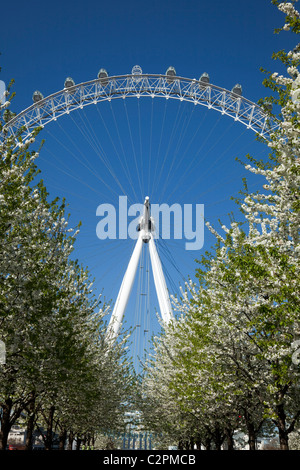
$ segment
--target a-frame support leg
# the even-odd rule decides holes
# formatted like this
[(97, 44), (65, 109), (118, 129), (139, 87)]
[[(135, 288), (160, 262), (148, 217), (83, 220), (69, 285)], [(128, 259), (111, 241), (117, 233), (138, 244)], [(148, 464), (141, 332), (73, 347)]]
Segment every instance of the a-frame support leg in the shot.
[(124, 314), (129, 298), (135, 278), (136, 273), (139, 260), (141, 254), (143, 241), (141, 231), (140, 233), (133, 252), (123, 279), (119, 292), (114, 308), (108, 328), (107, 334), (109, 338), (114, 339), (118, 334), (123, 318)]
[(137, 268), (142, 249), (143, 242), (149, 245), (150, 257), (155, 286), (159, 303), (160, 310), (163, 322), (167, 325), (173, 317), (170, 301), (164, 276), (160, 260), (156, 248), (152, 232), (153, 230), (152, 221), (150, 217), (150, 209), (149, 198), (146, 198), (144, 205), (144, 214), (140, 224), (140, 232), (133, 252), (122, 282), (120, 289), (108, 327), (107, 338), (114, 340), (118, 334), (120, 329), (125, 311), (136, 275)]
[(154, 281), (158, 299), (162, 320), (167, 325), (172, 318), (172, 310), (167, 288), (159, 256), (157, 252), (156, 246), (152, 233), (149, 242), (149, 249), (152, 268)]

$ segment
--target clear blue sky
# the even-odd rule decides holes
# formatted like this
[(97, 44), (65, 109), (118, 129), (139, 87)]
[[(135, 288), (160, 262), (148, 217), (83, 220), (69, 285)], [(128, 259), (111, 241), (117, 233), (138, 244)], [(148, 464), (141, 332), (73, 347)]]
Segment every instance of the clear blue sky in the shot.
[(1, 4), (1, 25), (0, 34), (2, 77), (6, 80), (12, 77), (16, 80), (15, 90), (18, 94), (18, 105), (22, 108), (31, 103), (31, 95), (35, 88), (41, 89), (46, 95), (61, 88), (65, 77), (71, 75), (77, 83), (94, 78), (103, 65), (111, 75), (129, 72), (134, 64), (139, 64), (145, 72), (164, 72), (170, 64), (174, 65), (179, 75), (198, 78), (203, 71), (209, 72), (213, 83), (229, 89), (236, 80), (243, 84), (247, 96), (254, 101), (262, 96), (260, 66), (271, 67), (271, 52), (288, 43), (289, 33), (279, 37), (272, 31), (282, 23), (283, 15), (272, 5), (270, 0), (255, 0), (244, 2), (237, 0), (224, 1), (182, 0), (123, 1), (117, 0), (113, 2), (89, 0), (83, 2), (66, 0), (46, 2), (18, 0), (14, 2), (6, 2)]
[[(212, 83), (228, 89), (237, 83), (242, 83), (244, 96), (255, 102), (269, 93), (262, 85), (263, 77), (259, 67), (274, 71), (281, 71), (279, 64), (271, 59), (272, 52), (284, 48), (290, 50), (295, 44), (295, 38), (289, 33), (274, 34), (274, 29), (282, 25), (284, 17), (269, 0), (219, 0), (209, 1), (199, 0), (103, 1), (87, 0), (83, 2), (66, 0), (46, 2), (18, 0), (1, 4), (0, 50), (1, 79), (7, 82), (14, 78), (16, 95), (12, 109), (18, 113), (32, 104), (32, 94), (37, 88), (46, 96), (63, 88), (65, 77), (70, 76), (78, 83), (96, 78), (99, 69), (104, 66), (110, 75), (127, 74), (138, 63), (146, 73), (164, 73), (170, 65), (174, 66), (178, 75), (198, 79), (203, 72), (208, 72)], [(181, 143), (172, 136), (179, 103), (168, 103), (160, 159), (168, 152), (166, 165), (161, 180), (156, 175), (154, 162), (158, 152), (165, 103), (154, 100), (153, 141), (149, 149), (151, 103), (141, 103), (141, 108), (136, 101), (125, 105), (131, 121), (137, 156), (144, 172), (152, 154), (151, 176), (154, 181), (151, 195), (153, 202), (204, 203), (205, 216), (214, 223), (220, 217), (227, 221), (227, 213), (235, 208), (229, 200), (242, 187), (241, 178), (246, 174), (235, 161), (235, 157), (243, 158), (248, 153), (260, 157), (266, 156), (268, 149), (255, 141), (254, 133), (246, 129), (242, 125), (205, 108), (193, 110), (192, 105), (182, 106), (181, 111), (183, 133)], [(100, 177), (112, 184), (113, 191), (117, 191), (94, 151), (77, 130), (83, 121), (95, 131), (129, 195), (133, 197), (132, 188), (122, 173), (111, 145), (109, 136), (99, 118), (99, 112), (90, 106), (83, 113), (62, 119), (50, 125), (43, 134), (46, 143), (39, 162), (44, 180), (52, 195), (65, 196), (70, 205), (73, 224), (82, 219), (83, 227), (74, 253), (96, 278), (95, 287), (109, 298), (115, 299), (133, 246), (132, 240), (104, 242), (97, 239), (95, 230), (98, 220), (95, 214), (97, 206), (104, 202), (117, 203), (117, 199), (101, 184)], [(204, 247), (201, 252), (187, 252), (174, 240), (159, 247), (171, 292), (189, 275), (193, 276), (195, 267), (194, 259), (210, 248), (214, 240), (206, 230)], [(123, 103), (104, 104), (100, 112), (116, 144), (120, 133), (136, 187), (139, 176), (132, 167), (132, 153)], [(184, 168), (197, 155), (197, 165), (182, 179)], [(85, 157), (91, 162), (94, 172), (86, 172), (81, 163)], [(185, 152), (200, 121), (202, 126), (192, 146)], [(173, 162), (178, 162), (184, 154), (184, 166), (175, 164), (173, 173), (167, 172)], [(128, 319), (130, 324), (135, 306), (131, 306)], [(137, 202), (143, 202), (146, 191)], [(180, 125), (175, 134), (179, 139)]]

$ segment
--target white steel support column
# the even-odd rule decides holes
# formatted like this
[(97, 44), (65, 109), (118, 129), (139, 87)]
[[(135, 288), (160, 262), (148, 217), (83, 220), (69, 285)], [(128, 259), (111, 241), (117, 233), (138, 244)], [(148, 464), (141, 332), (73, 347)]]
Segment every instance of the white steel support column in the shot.
[(156, 249), (155, 242), (153, 235), (153, 222), (150, 216), (150, 206), (149, 199), (147, 196), (144, 203), (144, 213), (139, 225), (139, 235), (133, 252), (122, 282), (109, 325), (108, 324), (107, 338), (111, 340), (115, 339), (120, 329), (125, 311), (136, 275), (137, 268), (141, 253), (143, 243), (149, 244), (150, 260), (151, 260), (153, 276), (159, 304), (162, 320), (166, 325), (173, 317), (171, 305), (165, 280), (161, 264), (158, 253)]
[(152, 268), (155, 285), (161, 314), (164, 323), (168, 324), (172, 317), (172, 310), (167, 288), (159, 256), (157, 252), (155, 243), (152, 233), (149, 242), (149, 249)]
[(108, 328), (108, 337), (113, 340), (117, 335), (121, 326), (124, 314), (129, 298), (135, 278), (136, 273), (139, 260), (141, 254), (143, 241), (142, 237), (142, 233), (140, 232), (139, 236), (126, 271), (122, 282), (112, 315)]

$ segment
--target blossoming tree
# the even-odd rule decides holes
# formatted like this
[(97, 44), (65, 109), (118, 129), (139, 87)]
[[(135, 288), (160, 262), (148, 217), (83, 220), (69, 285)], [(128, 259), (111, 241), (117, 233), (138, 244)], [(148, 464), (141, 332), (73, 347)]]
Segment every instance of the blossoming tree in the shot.
[[(202, 423), (205, 418), (211, 430), (218, 420), (220, 430), (226, 434), (244, 426), (248, 433), (250, 448), (254, 448), (257, 433), (265, 422), (274, 424), (278, 432), (281, 449), (288, 449), (288, 437), (298, 422), (300, 414), (299, 385), (299, 369), (295, 354), (300, 332), (300, 259), (299, 229), (300, 225), (300, 163), (299, 124), (300, 102), (300, 46), (289, 52), (281, 51), (273, 55), (286, 66), (287, 75), (269, 74), (264, 83), (272, 92), (271, 101), (279, 123), (279, 128), (266, 143), (270, 149), (270, 159), (266, 162), (257, 161), (251, 157), (245, 168), (265, 179), (265, 183), (258, 193), (248, 193), (247, 186), (239, 202), (243, 220), (222, 226), (223, 233), (208, 225), (217, 238), (215, 253), (202, 258), (202, 267), (197, 270), (199, 284), (187, 283), (180, 299), (174, 300), (181, 317), (179, 322), (161, 339), (168, 345), (172, 338), (173, 350), (173, 368), (170, 389), (178, 391), (176, 401), (182, 409), (189, 409)], [(282, 30), (290, 30), (297, 34), (300, 30), (300, 16), (293, 3), (272, 1), (285, 15), (285, 23)], [(151, 371), (151, 379), (155, 380), (155, 370)], [(236, 419), (239, 415), (243, 417), (243, 423)]]
[[(26, 417), (27, 433), (27, 448), (31, 448), (33, 427), (39, 422), (46, 428), (45, 447), (51, 450), (54, 421), (63, 434), (68, 430), (79, 432), (95, 431), (100, 425), (121, 426), (124, 421), (123, 404), (128, 393), (129, 374), (127, 361), (121, 346), (109, 352), (104, 341), (104, 319), (108, 306), (100, 304), (100, 298), (94, 295), (89, 272), (71, 257), (78, 229), (69, 229), (65, 201), (56, 200), (51, 201), (37, 169), (38, 152), (31, 150), (38, 129), (28, 141), (6, 136), (4, 125), (10, 118), (9, 104), (11, 99), (8, 86), (7, 101), (2, 105), (0, 121), (1, 140), (0, 155), (0, 338), (6, 347), (6, 363), (0, 365), (0, 449), (5, 450), (10, 428), (22, 415)], [(74, 409), (80, 410), (81, 423), (75, 418)], [(93, 408), (98, 410), (99, 422), (92, 413)]]

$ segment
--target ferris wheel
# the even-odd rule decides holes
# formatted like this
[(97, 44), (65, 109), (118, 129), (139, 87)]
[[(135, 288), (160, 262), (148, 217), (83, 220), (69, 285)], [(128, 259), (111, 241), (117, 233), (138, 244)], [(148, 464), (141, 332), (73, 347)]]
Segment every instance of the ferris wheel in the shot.
[(181, 101), (188, 101), (196, 105), (206, 106), (228, 116), (245, 125), (250, 129), (264, 137), (268, 136), (277, 126), (275, 122), (266, 111), (270, 108), (267, 103), (265, 110), (242, 96), (242, 88), (240, 84), (236, 84), (231, 91), (211, 84), (208, 73), (202, 74), (199, 80), (176, 76), (175, 67), (169, 67), (164, 75), (144, 74), (140, 66), (135, 65), (129, 75), (109, 76), (104, 68), (100, 69), (97, 79), (81, 83), (76, 85), (73, 79), (69, 76), (65, 81), (63, 89), (46, 97), (38, 90), (33, 93), (33, 104), (8, 122), (4, 130), (10, 136), (21, 135), (25, 140), (31, 136), (32, 130), (38, 126), (43, 127), (50, 122), (56, 120), (61, 116), (88, 105), (119, 98), (135, 97), (139, 98), (144, 96), (171, 98)]
[[(111, 122), (116, 123), (116, 114), (111, 103), (117, 101), (127, 103), (129, 98), (136, 98), (138, 103), (138, 113), (140, 113), (140, 98), (162, 98), (165, 103), (172, 101), (176, 102), (178, 110), (185, 102), (190, 107), (217, 111), (220, 117), (224, 115), (241, 124), (263, 138), (268, 139), (271, 133), (276, 130), (278, 123), (272, 118), (268, 104), (263, 108), (245, 98), (242, 93), (242, 86), (238, 83), (230, 90), (211, 84), (208, 73), (203, 73), (198, 80), (177, 76), (174, 66), (169, 67), (164, 74), (153, 74), (143, 73), (141, 66), (135, 65), (130, 74), (110, 76), (104, 68), (100, 69), (96, 79), (76, 84), (70, 76), (65, 80), (63, 89), (46, 97), (38, 90), (33, 93), (33, 104), (7, 122), (2, 131), (3, 135), (13, 138), (21, 144), (31, 138), (36, 127), (47, 128), (53, 126), (55, 135), (55, 124), (57, 120), (63, 121), (76, 113), (83, 113), (77, 130), (82, 133), (87, 124), (85, 110), (87, 106), (94, 104), (110, 139), (114, 152), (118, 153), (116, 147), (117, 134), (120, 138), (121, 127), (117, 128), (115, 136), (111, 135), (109, 129), (112, 124), (107, 121), (101, 110), (105, 104), (109, 104), (113, 118)], [(166, 148), (164, 158), (155, 161), (156, 177), (152, 173), (153, 156), (151, 162), (142, 158), (139, 162), (132, 145), (132, 164), (130, 168), (126, 156), (130, 145), (120, 145), (126, 148), (115, 166), (111, 165), (110, 154), (103, 152), (102, 137), (87, 129), (91, 147), (99, 151), (101, 162), (107, 168), (107, 175), (99, 179), (106, 193), (111, 190), (127, 195), (124, 174), (133, 193), (132, 200), (143, 204), (143, 213), (139, 220), (139, 229), (131, 256), (125, 259), (129, 263), (125, 270), (116, 265), (116, 271), (123, 271), (124, 278), (119, 281), (118, 295), (115, 302), (108, 328), (108, 338), (116, 338), (121, 327), (143, 251), (149, 251), (156, 293), (159, 303), (160, 316), (163, 324), (167, 324), (174, 318), (164, 271), (154, 235), (155, 220), (151, 217), (151, 209), (149, 197), (150, 182), (156, 180), (163, 181), (164, 193), (173, 191), (180, 185), (177, 181), (173, 182), (171, 190), (166, 188), (171, 167), (175, 166), (173, 157), (176, 152)], [(170, 133), (178, 136), (177, 148), (184, 138), (183, 123), (190, 120), (190, 110), (183, 120), (178, 119)], [(130, 109), (125, 107), (124, 121), (120, 126), (128, 126), (130, 143), (134, 141), (133, 130), (130, 126)], [(165, 114), (159, 126), (159, 134), (156, 139), (159, 153), (165, 120)], [(146, 185), (141, 177), (143, 165), (147, 167), (148, 180)], [(152, 132), (156, 124), (152, 114), (152, 105), (148, 127)], [(86, 154), (82, 154), (82, 163), (88, 168), (89, 162)], [(184, 158), (184, 151), (179, 155), (186, 171), (188, 166)], [(163, 177), (163, 163), (170, 168)], [(140, 133), (138, 140), (141, 148), (143, 144)], [(167, 162), (167, 153), (171, 154), (171, 161)], [(141, 126), (140, 115), (139, 120), (135, 127)], [(109, 177), (116, 183), (114, 189)], [(135, 177), (133, 177), (133, 162), (135, 167)], [(135, 322), (140, 327), (140, 319)], [(138, 185), (141, 191), (135, 191)], [(138, 309), (143, 309), (139, 304)], [(189, 146), (192, 138), (188, 142)]]

